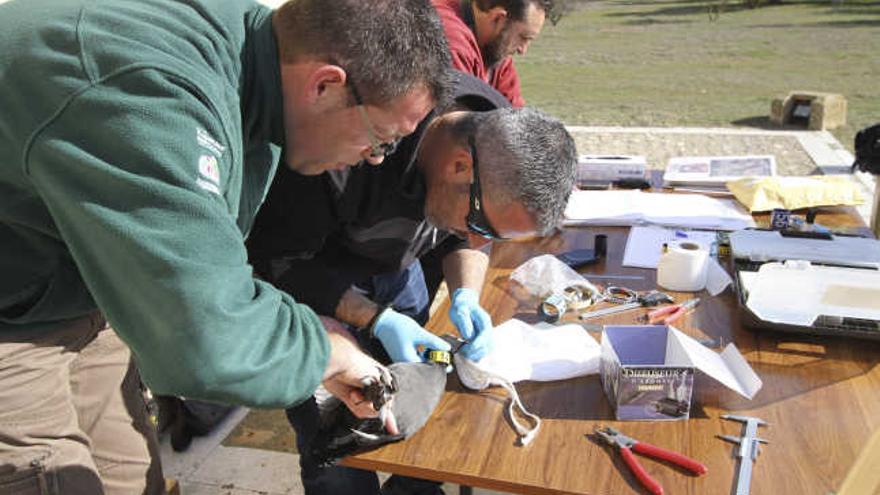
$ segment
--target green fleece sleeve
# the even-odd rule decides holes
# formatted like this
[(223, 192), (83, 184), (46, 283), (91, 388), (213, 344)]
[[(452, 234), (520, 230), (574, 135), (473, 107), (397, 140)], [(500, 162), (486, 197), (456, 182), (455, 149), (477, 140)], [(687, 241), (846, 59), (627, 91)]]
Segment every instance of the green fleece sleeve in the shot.
[[(285, 407), (306, 399), (319, 384), (329, 357), (329, 342), (316, 313), (270, 285), (254, 279), (236, 219), (242, 193), (244, 186), (237, 98), (224, 105), (191, 84), (155, 70), (138, 70), (94, 84), (71, 99), (33, 139), (25, 157), (26, 171), (43, 198), (92, 296), (122, 339), (132, 348), (145, 381), (156, 392), (258, 407)], [(210, 93), (234, 92), (234, 88), (218, 87)]]

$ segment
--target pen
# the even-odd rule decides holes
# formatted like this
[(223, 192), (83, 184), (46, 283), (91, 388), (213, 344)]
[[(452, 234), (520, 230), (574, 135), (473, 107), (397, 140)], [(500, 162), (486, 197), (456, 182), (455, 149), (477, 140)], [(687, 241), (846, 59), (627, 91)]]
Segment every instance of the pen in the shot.
[(698, 297), (681, 303), (663, 307), (649, 312), (644, 318), (650, 324), (670, 324), (678, 320), (688, 312), (699, 304), (700, 300)]

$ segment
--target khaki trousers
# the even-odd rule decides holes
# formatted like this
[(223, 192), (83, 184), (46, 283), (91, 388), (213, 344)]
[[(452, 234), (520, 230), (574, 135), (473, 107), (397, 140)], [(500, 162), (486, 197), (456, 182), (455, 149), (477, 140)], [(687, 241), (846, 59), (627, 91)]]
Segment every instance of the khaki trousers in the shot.
[(155, 430), (149, 420), (135, 367), (129, 350), (99, 314), (79, 319), (59, 330), (34, 336), (19, 332), (0, 332), (0, 495), (58, 494), (71, 495), (162, 494), (164, 489)]

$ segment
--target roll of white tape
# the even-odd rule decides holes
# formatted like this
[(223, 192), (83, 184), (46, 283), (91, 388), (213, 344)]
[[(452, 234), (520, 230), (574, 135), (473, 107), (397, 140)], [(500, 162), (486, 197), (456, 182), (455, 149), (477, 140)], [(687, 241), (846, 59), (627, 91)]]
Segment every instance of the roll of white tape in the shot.
[(668, 290), (689, 292), (702, 290), (706, 286), (709, 255), (708, 250), (699, 244), (689, 241), (680, 241), (667, 244), (667, 250), (660, 258), (657, 269), (657, 284)]

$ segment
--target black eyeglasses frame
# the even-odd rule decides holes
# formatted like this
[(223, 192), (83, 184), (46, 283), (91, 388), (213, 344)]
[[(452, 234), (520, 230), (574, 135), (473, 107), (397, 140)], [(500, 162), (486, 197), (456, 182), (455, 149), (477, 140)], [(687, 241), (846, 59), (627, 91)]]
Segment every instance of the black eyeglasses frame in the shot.
[(348, 86), (351, 88), (351, 92), (353, 96), (364, 126), (366, 128), (371, 145), (370, 148), (370, 156), (376, 158), (386, 156), (395, 152), (401, 139), (397, 139), (390, 142), (385, 142), (379, 139), (378, 135), (372, 122), (366, 112), (363, 101), (354, 83), (349, 80)]
[(469, 210), (466, 219), (466, 223), (469, 230), (485, 238), (493, 240), (505, 240), (491, 225), (486, 217), (482, 207), (483, 203), (479, 174), (477, 154), (474, 137), (470, 135), (468, 142), (472, 159), (472, 170), (473, 180), (470, 185), (469, 198)]

